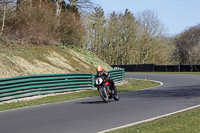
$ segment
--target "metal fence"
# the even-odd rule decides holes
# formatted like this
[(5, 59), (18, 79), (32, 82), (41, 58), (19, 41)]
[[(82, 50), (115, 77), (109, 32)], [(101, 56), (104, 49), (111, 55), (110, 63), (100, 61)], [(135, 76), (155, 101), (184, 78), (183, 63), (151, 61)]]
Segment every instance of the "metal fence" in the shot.
[[(95, 89), (94, 84), (94, 80), (95, 74), (89, 73), (67, 73), (65, 74), (55, 74), (37, 75), (19, 76), (21, 77), (4, 78), (0, 79), (0, 101), (4, 101), (14, 99), (31, 96), (46, 94), (53, 93), (57, 93), (71, 91), (80, 90)], [(110, 73), (112, 79), (116, 82), (120, 82), (124, 80), (124, 69), (118, 69), (114, 70), (111, 70), (107, 72)]]
[(150, 72), (154, 71), (154, 69), (155, 65), (153, 64), (136, 64), (132, 65), (110, 65), (113, 67), (118, 67), (123, 68), (127, 71), (125, 72)]
[(200, 65), (163, 65), (147, 64), (134, 64), (132, 65), (111, 65), (112, 67), (116, 67), (125, 68), (126, 70), (126, 72), (200, 72)]

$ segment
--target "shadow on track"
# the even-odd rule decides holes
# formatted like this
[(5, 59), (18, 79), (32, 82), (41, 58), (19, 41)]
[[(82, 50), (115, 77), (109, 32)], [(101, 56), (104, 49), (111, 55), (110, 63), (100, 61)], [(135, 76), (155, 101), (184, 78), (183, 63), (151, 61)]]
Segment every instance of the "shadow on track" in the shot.
[(191, 98), (200, 97), (200, 85), (194, 85), (192, 86), (184, 86), (168, 87), (169, 88), (162, 87), (162, 89), (148, 90), (141, 90), (125, 94), (124, 97), (135, 98), (164, 98), (168, 97), (173, 98)]
[(78, 104), (106, 104), (102, 101), (92, 101), (90, 102), (78, 102)]
[[(77, 102), (77, 104), (109, 104), (102, 101), (91, 101), (89, 102)], [(109, 103), (113, 102), (117, 102), (115, 100), (111, 99), (110, 99)]]

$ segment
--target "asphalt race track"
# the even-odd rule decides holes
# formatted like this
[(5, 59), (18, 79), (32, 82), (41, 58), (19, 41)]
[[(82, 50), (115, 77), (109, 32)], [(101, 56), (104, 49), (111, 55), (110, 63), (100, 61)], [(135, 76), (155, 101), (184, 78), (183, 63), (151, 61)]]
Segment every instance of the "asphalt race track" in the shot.
[(130, 73), (125, 75), (128, 78), (137, 78), (142, 79), (146, 78), (150, 80), (155, 80), (163, 82), (163, 86), (139, 91), (124, 93), (120, 93), (120, 102), (112, 101), (107, 104), (103, 103), (99, 96), (95, 97), (63, 102), (30, 107), (20, 109), (5, 111), (0, 111), (0, 133), (93, 133), (109, 129), (144, 120), (154, 117), (170, 113), (200, 104), (200, 75), (182, 75), (160, 74), (132, 74)]

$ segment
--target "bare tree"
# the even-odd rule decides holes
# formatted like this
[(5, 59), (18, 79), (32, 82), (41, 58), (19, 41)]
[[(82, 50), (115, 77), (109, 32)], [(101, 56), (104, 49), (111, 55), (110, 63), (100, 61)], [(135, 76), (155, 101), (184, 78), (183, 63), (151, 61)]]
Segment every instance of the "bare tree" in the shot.
[[(137, 56), (139, 57), (138, 61), (139, 61), (138, 63), (144, 64), (149, 63), (160, 64), (164, 63), (166, 58), (164, 60), (163, 51), (163, 44), (162, 40), (165, 35), (166, 31), (165, 27), (162, 24), (157, 17), (155, 13), (151, 10), (146, 10), (138, 14), (138, 17), (137, 17), (140, 24), (139, 37), (139, 44), (138, 49), (140, 54)], [(165, 45), (164, 47), (166, 47)]]
[(176, 42), (175, 40), (176, 46), (175, 57), (177, 57), (180, 64), (194, 64), (198, 63), (199, 64), (198, 60), (200, 60), (198, 54), (199, 47), (200, 43), (200, 23), (199, 25), (191, 27), (187, 30), (186, 30), (177, 37)]

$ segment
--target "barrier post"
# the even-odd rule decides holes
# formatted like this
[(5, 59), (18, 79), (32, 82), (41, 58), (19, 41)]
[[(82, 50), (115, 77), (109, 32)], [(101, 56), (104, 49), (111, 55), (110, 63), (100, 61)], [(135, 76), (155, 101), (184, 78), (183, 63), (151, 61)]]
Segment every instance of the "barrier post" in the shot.
[(95, 89), (94, 85), (95, 83), (95, 74), (92, 74), (92, 88)]

